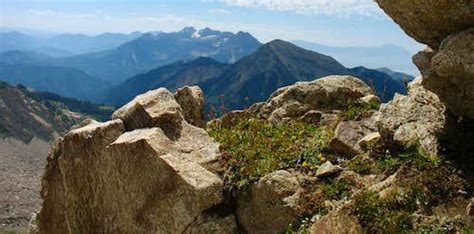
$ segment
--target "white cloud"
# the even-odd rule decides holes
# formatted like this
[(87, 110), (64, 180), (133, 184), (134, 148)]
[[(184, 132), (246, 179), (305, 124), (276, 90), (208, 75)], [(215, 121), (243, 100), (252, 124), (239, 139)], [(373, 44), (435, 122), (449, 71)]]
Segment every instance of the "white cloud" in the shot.
[(231, 11), (224, 9), (211, 9), (210, 8), (209, 13), (214, 14), (229, 15), (233, 14), (232, 13)]
[(287, 11), (307, 15), (326, 15), (342, 17), (346, 17), (355, 15), (370, 16), (380, 16), (381, 11), (373, 0), (216, 0), (216, 2), (221, 2), (229, 5), (250, 8), (258, 8), (273, 11)]

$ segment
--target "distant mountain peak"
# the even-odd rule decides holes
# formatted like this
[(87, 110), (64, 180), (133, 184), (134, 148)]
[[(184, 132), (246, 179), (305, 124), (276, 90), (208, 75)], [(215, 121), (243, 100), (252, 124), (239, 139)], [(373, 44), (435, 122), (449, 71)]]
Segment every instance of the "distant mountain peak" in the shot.
[(193, 27), (186, 27), (179, 31), (180, 34), (191, 35), (192, 35), (198, 31)]
[(204, 37), (212, 35), (219, 35), (223, 33), (220, 31), (214, 30), (208, 27), (205, 28), (200, 30), (199, 29), (199, 34), (203, 36)]
[(265, 46), (272, 49), (281, 49), (290, 48), (303, 49), (299, 47), (298, 47), (291, 43), (286, 41), (284, 41), (280, 39), (276, 39), (276, 40), (271, 41), (262, 46), (265, 47)]

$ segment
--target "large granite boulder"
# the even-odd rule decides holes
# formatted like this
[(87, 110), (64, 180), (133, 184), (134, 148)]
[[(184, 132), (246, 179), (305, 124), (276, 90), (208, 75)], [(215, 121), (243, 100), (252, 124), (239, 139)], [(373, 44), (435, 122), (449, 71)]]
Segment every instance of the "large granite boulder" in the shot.
[(114, 114), (115, 120), (103, 123), (93, 121), (69, 132), (61, 139), (57, 141), (51, 152), (43, 179), (42, 195), (43, 201), (41, 210), (37, 216), (38, 233), (210, 233), (233, 232), (237, 229), (234, 215), (214, 215), (214, 210), (223, 200), (223, 181), (212, 164), (220, 158), (219, 145), (204, 130), (191, 125), (182, 118), (183, 114), (173, 95), (166, 90), (159, 89), (140, 96)]
[(399, 95), (395, 95), (394, 99), (388, 103), (381, 106), (380, 111), (374, 117), (377, 122), (379, 132), (385, 139), (390, 140), (404, 146), (418, 145), (431, 156), (437, 156), (439, 147), (438, 136), (443, 132), (446, 125), (445, 106), (440, 101), (437, 95), (426, 89), (422, 86), (422, 79), (420, 76), (408, 85), (408, 96)]
[(357, 99), (373, 93), (372, 89), (362, 81), (354, 77), (348, 76), (330, 76), (307, 82), (298, 82), (293, 85), (281, 88), (274, 92), (265, 104), (260, 108), (261, 116), (268, 119), (270, 122), (277, 123), (288, 120), (293, 120), (298, 119), (303, 116), (309, 111), (319, 110), (323, 112), (330, 112), (336, 110), (342, 110), (346, 108), (349, 101)]
[(438, 0), (434, 1), (414, 0), (375, 0), (378, 4), (394, 21), (400, 25), (405, 32), (419, 42), (429, 45), (433, 49), (437, 50), (443, 40), (449, 35), (466, 30), (474, 26), (474, 3), (469, 0)]
[(474, 119), (474, 52), (474, 2), (467, 0), (443, 0), (426, 2), (421, 0), (376, 0), (380, 7), (399, 24), (406, 33), (418, 41), (431, 47), (415, 55), (413, 60), (424, 76), (423, 85), (438, 95), (440, 99), (455, 116)]

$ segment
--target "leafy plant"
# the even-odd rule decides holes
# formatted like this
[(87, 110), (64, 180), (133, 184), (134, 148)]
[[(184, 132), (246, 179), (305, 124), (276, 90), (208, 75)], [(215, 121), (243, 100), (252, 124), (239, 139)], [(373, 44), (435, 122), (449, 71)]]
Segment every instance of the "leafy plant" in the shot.
[(369, 174), (372, 167), (372, 165), (371, 161), (364, 159), (361, 157), (356, 157), (349, 162), (348, 167), (351, 170), (360, 174)]
[(215, 127), (209, 130), (209, 134), (220, 143), (227, 157), (228, 169), (227, 176), (235, 188), (242, 188), (248, 186), (249, 184), (258, 180), (265, 175), (277, 170), (291, 168), (297, 168), (303, 170), (316, 170), (321, 163), (325, 161), (323, 154), (328, 148), (331, 137), (329, 132), (311, 124), (299, 123), (289, 123), (273, 126), (265, 121), (252, 119), (253, 120), (242, 120), (236, 126), (229, 128), (221, 128)]
[[(364, 192), (354, 196), (353, 212), (369, 233), (375, 232), (390, 233), (398, 233), (411, 231), (415, 228), (412, 224), (413, 213), (428, 208), (433, 207), (454, 197), (459, 195), (458, 191), (466, 191), (468, 186), (466, 181), (461, 178), (448, 167), (444, 166), (436, 168), (430, 168), (420, 172), (413, 168), (407, 168), (407, 170), (417, 171), (419, 173), (405, 178), (400, 181), (401, 187), (382, 198), (375, 192)], [(435, 231), (442, 226), (438, 226), (422, 227), (416, 231), (427, 233), (424, 231)], [(442, 227), (443, 232), (453, 230), (446, 227)]]
[(420, 147), (416, 146), (412, 146), (400, 152), (393, 152), (386, 150), (385, 154), (379, 155), (378, 166), (380, 170), (390, 173), (394, 172), (403, 165), (407, 165), (412, 166), (418, 169), (422, 170), (439, 167), (441, 160), (440, 158), (430, 158)]
[(381, 199), (376, 192), (364, 192), (354, 197), (354, 212), (356, 216), (368, 232), (399, 233), (405, 232), (413, 229), (411, 221), (411, 214), (416, 208), (416, 198), (397, 191), (386, 198)]
[(362, 118), (366, 113), (372, 110), (377, 110), (380, 108), (380, 104), (376, 103), (368, 103), (358, 100), (350, 100), (347, 108), (346, 115), (346, 119), (349, 120), (358, 120)]
[(346, 180), (339, 180), (331, 183), (323, 184), (321, 187), (322, 191), (326, 199), (333, 200), (338, 200), (349, 196), (350, 192), (351, 182), (350, 182)]

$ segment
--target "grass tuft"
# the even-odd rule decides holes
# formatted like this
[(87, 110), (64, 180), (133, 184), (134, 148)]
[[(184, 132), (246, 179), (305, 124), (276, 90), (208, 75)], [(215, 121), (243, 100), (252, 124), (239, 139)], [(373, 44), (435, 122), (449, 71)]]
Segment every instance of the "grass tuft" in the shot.
[(353, 101), (349, 101), (349, 102), (346, 113), (346, 120), (359, 120), (365, 116), (369, 111), (373, 110), (377, 110), (380, 108), (380, 104), (376, 103), (368, 103), (358, 100), (351, 100)]
[(243, 188), (258, 180), (262, 177), (274, 171), (282, 169), (295, 168), (305, 171), (312, 170), (317, 170), (321, 164), (325, 161), (324, 153), (328, 148), (331, 137), (331, 133), (312, 124), (300, 123), (289, 123), (273, 126), (264, 120), (242, 120), (236, 126), (229, 128), (219, 128), (215, 127), (208, 130), (211, 137), (217, 140), (221, 145), (221, 150), (225, 153), (228, 166), (227, 176), (233, 186), (238, 189)]

